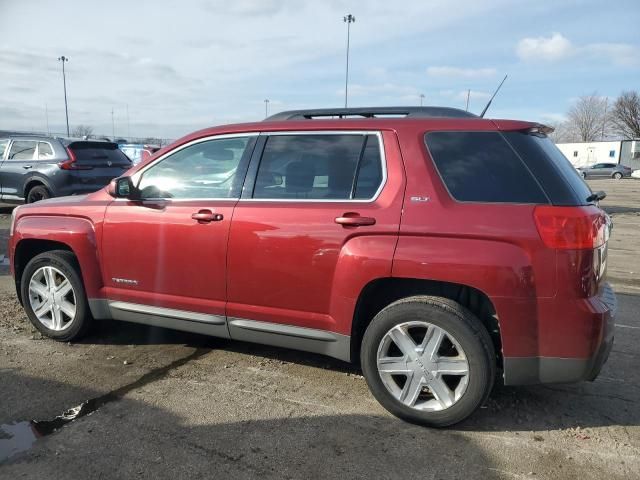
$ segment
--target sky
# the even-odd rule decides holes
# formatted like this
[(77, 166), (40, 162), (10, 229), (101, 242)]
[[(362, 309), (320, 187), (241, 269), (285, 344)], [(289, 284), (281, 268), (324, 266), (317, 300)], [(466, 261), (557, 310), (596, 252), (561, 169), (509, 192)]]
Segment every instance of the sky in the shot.
[(639, 1), (543, 0), (532, 1), (482, 0), (394, 0), (182, 0), (178, 1), (0, 0), (2, 31), (0, 35), (0, 129), (47, 131), (66, 131), (60, 55), (70, 58), (65, 65), (70, 126), (87, 125), (103, 135), (176, 138), (203, 127), (263, 119), (266, 98), (270, 114), (287, 109), (339, 107), (344, 105), (346, 34), (345, 14), (354, 14), (350, 42), (349, 106), (419, 105), (424, 94), (424, 104), (465, 108), (467, 91), (471, 90), (469, 110), (478, 114), (505, 74), (510, 75), (486, 116), (558, 123), (577, 97), (594, 93), (614, 99), (624, 90), (640, 90), (640, 5)]

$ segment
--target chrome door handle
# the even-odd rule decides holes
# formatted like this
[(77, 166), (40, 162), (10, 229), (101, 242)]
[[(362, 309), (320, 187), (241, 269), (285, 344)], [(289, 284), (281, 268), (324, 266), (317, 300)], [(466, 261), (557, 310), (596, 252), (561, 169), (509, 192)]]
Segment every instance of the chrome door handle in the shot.
[(31, 169), (32, 167), (32, 165), (25, 165), (21, 168), (26, 169)]

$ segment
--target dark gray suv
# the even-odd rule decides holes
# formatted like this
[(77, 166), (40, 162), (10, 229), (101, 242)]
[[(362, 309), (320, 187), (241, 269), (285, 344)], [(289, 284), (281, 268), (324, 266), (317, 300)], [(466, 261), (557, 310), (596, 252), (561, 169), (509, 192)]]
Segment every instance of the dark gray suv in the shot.
[(0, 201), (7, 203), (32, 203), (46, 198), (93, 192), (107, 185), (112, 179), (121, 175), (132, 166), (130, 159), (118, 148), (117, 144), (103, 141), (69, 139), (41, 136), (12, 136), (0, 138)]

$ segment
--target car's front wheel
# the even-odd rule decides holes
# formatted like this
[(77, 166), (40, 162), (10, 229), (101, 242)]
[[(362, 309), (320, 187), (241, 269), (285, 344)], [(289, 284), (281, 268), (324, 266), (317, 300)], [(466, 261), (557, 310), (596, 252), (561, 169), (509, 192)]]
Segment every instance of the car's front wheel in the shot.
[(21, 294), (24, 307), (30, 322), (43, 334), (58, 341), (70, 341), (81, 337), (87, 330), (91, 321), (90, 314), (77, 260), (71, 251), (57, 250), (43, 253), (36, 256), (27, 264), (21, 278)]
[(623, 174), (619, 172), (615, 172), (613, 175), (613, 177), (614, 179), (619, 180), (623, 178)]
[(440, 297), (419, 296), (400, 300), (383, 309), (373, 320), (365, 332), (361, 350), (361, 364), (365, 378), (372, 393), (381, 404), (394, 415), (411, 422), (438, 427), (448, 426), (461, 421), (473, 413), (487, 398), (492, 388), (495, 375), (495, 356), (491, 340), (486, 330), (474, 315), (457, 303)]

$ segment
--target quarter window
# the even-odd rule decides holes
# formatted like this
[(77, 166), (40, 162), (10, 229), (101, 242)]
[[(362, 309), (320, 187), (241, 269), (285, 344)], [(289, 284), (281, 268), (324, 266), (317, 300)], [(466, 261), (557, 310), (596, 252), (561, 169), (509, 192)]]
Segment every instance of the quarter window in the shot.
[(451, 195), (459, 201), (513, 203), (548, 203), (546, 196), (522, 161), (499, 133), (495, 132), (435, 132), (426, 134), (426, 143), (438, 171)]
[(380, 144), (376, 135), (347, 134), (342, 135), (328, 134), (304, 134), (300, 135), (275, 135), (268, 138), (260, 162), (252, 198), (269, 199), (352, 200), (350, 199), (371, 199), (380, 187), (383, 177), (380, 150)]
[(39, 142), (38, 145), (38, 158), (41, 159), (49, 159), (54, 157), (54, 154), (52, 148), (50, 144), (46, 142)]
[(153, 165), (144, 172), (138, 185), (142, 198), (169, 198), (184, 199), (207, 198), (238, 198), (244, 175), (237, 175), (251, 136), (233, 138), (215, 139), (198, 143), (182, 149)]
[(11, 146), (9, 154), (9, 160), (30, 160), (34, 159), (36, 148), (36, 141), (14, 141)]

